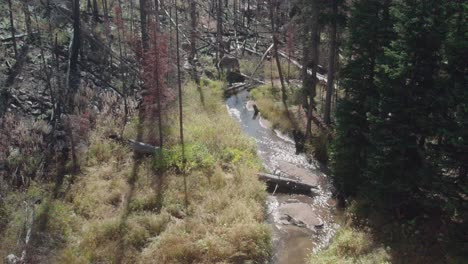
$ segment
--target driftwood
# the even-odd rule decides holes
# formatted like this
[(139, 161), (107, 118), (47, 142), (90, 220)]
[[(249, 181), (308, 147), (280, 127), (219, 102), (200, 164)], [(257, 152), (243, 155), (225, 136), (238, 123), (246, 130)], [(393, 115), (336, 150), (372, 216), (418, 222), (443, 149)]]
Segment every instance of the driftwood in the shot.
[(311, 192), (311, 189), (317, 188), (318, 187), (310, 184), (307, 184), (294, 179), (265, 173), (259, 173), (257, 174), (259, 178), (259, 179), (269, 183), (277, 184), (279, 187), (287, 189), (291, 191), (302, 192)]
[(125, 139), (122, 137), (118, 135), (112, 135), (108, 137), (128, 146), (130, 148), (135, 152), (141, 154), (147, 154), (152, 155), (153, 154), (160, 149), (160, 147), (151, 145), (133, 140), (129, 139)]

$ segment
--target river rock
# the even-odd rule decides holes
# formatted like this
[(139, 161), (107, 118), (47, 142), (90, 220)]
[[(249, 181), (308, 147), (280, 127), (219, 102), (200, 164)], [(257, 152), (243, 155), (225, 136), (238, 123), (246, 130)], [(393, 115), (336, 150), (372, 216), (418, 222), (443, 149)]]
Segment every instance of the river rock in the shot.
[(289, 177), (298, 179), (302, 182), (312, 186), (318, 186), (318, 180), (319, 180), (318, 176), (309, 170), (302, 168), (299, 167), (295, 165), (285, 161), (279, 161), (278, 164), (278, 169)]
[(284, 221), (286, 221), (293, 225), (301, 227), (306, 227), (310, 229), (314, 229), (323, 226), (323, 223), (318, 217), (312, 210), (309, 204), (303, 203), (288, 203), (286, 204), (282, 204), (279, 208), (280, 220), (284, 225)]
[(292, 198), (288, 199), (287, 199), (285, 203), (297, 203), (301, 202), (297, 199)]

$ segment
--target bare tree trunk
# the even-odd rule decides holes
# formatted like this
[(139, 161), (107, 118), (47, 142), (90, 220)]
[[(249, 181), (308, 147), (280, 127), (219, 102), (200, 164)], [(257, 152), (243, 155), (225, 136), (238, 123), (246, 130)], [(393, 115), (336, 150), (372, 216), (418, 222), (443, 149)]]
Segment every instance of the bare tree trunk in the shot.
[(24, 1), (24, 0), (22, 2), (22, 7), (25, 18), (26, 32), (27, 30), (28, 38), (31, 39), (32, 39), (33, 35), (31, 24), (31, 14), (29, 10), (29, 8), (28, 1)]
[[(223, 30), (222, 11), (222, 0), (218, 0), (217, 7), (217, 48), (216, 65), (218, 64), (221, 59), (224, 55), (224, 50), (222, 47), (223, 36), (222, 38)], [(218, 75), (220, 75), (220, 71), (218, 68)]]
[[(118, 40), (119, 47), (120, 67), (120, 76), (122, 84), (122, 90), (124, 102), (124, 118), (123, 123), (122, 130), (120, 134), (122, 135), (126, 125), (128, 118), (128, 99), (127, 84), (126, 79), (124, 75), (124, 62), (123, 64), (124, 56), (124, 52), (122, 42), (125, 38), (125, 25), (122, 24), (122, 28), (121, 29), (119, 25), (117, 28)], [(123, 17), (117, 17), (118, 16), (123, 16), (122, 13), (122, 0), (118, 0), (118, 4), (120, 11), (121, 9), (120, 15), (115, 14), (117, 19), (123, 20)], [(125, 54), (126, 56), (126, 51)]]
[(16, 31), (14, 26), (14, 22), (12, 6), (11, 0), (8, 0), (9, 13), (10, 23), (10, 27), (13, 44), (14, 51), (15, 57), (16, 59), (18, 56), (17, 46), (16, 39)]
[(203, 92), (200, 85), (200, 80), (197, 71), (197, 64), (196, 55), (197, 51), (196, 47), (197, 27), (197, 13), (196, 4), (197, 4), (195, 0), (190, 0), (190, 7), (191, 27), (191, 31), (190, 38), (191, 46), (189, 58), (189, 61), (192, 67), (192, 77), (195, 82), (196, 83), (202, 105), (205, 105)]
[(161, 87), (159, 79), (159, 69), (160, 65), (159, 60), (160, 56), (159, 51), (158, 35), (159, 31), (159, 11), (158, 6), (159, 8), (158, 1), (156, 0), (154, 1), (155, 7), (155, 11), (154, 42), (156, 54), (155, 53), (156, 60), (155, 64), (156, 70), (155, 68), (156, 80), (156, 87), (157, 95), (156, 93), (157, 100), (158, 122), (159, 144), (159, 145), (162, 150), (163, 146), (163, 136), (162, 113), (162, 107), (161, 98), (162, 94), (161, 91)]
[(185, 204), (186, 212), (188, 209), (188, 197), (187, 182), (185, 170), (186, 159), (185, 152), (184, 138), (183, 119), (183, 96), (181, 82), (181, 77), (180, 56), (180, 52), (179, 29), (178, 24), (179, 26), (178, 12), (176, 4), (178, 2), (175, 2), (175, 10), (176, 32), (176, 47), (177, 69), (177, 79), (179, 99), (179, 124), (180, 142), (182, 150), (182, 158), (184, 182)]
[(141, 33), (142, 43), (143, 51), (147, 51), (149, 47), (149, 40), (147, 22), (147, 10), (146, 12), (147, 5), (146, 0), (140, 0), (139, 3), (140, 3), (140, 7), (139, 9), (140, 13), (140, 17)]
[[(307, 112), (306, 137), (309, 140), (311, 137), (311, 127), (312, 117), (315, 106), (315, 102), (317, 78), (316, 76), (317, 72), (317, 67), (319, 55), (320, 32), (319, 31), (319, 9), (318, 0), (311, 0), (312, 16), (310, 20), (311, 35), (310, 45), (311, 55), (309, 63), (303, 66), (306, 68), (306, 78), (311, 78), (304, 84), (307, 85), (304, 89), (310, 89), (308, 94), (309, 100)], [(307, 67), (312, 66), (312, 76), (308, 76), (307, 71)]]
[(93, 18), (94, 22), (98, 22), (99, 20), (99, 9), (98, 5), (97, 0), (93, 0)]
[(270, 17), (272, 30), (273, 40), (273, 46), (274, 54), (278, 71), (281, 85), (282, 99), (283, 104), (287, 113), (289, 110), (287, 104), (287, 100), (286, 87), (284, 81), (283, 74), (279, 57), (278, 48), (278, 44), (277, 33), (275, 23), (275, 17), (276, 11), (275, 13), (273, 9), (278, 5), (272, 2), (276, 0), (269, 0), (270, 12)]
[(79, 83), (78, 63), (78, 59), (81, 43), (80, 15), (80, 0), (73, 0), (73, 37), (71, 41), (69, 56), (69, 67), (67, 76), (68, 80), (67, 81), (67, 85), (69, 89), (69, 95), (68, 99), (70, 100), (70, 107), (72, 102), (71, 97), (75, 92), (78, 87)]
[(337, 40), (337, 17), (338, 11), (337, 0), (332, 0), (332, 21), (330, 31), (330, 41), (328, 70), (327, 81), (327, 90), (325, 104), (324, 121), (328, 126), (331, 122), (331, 110), (332, 96), (334, 92), (335, 67), (336, 63), (337, 43), (336, 38)]

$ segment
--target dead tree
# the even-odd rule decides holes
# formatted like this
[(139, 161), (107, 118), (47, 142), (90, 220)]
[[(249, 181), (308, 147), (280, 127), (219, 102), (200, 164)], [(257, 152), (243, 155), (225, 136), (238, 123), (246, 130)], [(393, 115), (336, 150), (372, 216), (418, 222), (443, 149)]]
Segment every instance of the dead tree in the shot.
[(149, 46), (149, 39), (147, 23), (147, 12), (146, 7), (147, 9), (147, 4), (146, 0), (141, 0), (139, 1), (140, 5), (140, 9), (139, 7), (140, 15), (141, 37), (143, 50), (143, 51), (147, 51)]
[(15, 57), (16, 59), (18, 56), (17, 46), (16, 39), (15, 34), (16, 34), (15, 30), (14, 23), (13, 13), (11, 0), (8, 0), (9, 13), (10, 23), (10, 27), (12, 39), (14, 51)]
[(93, 12), (92, 10), (93, 18), (94, 22), (99, 22), (99, 9), (98, 5), (97, 0), (93, 0)]
[(26, 31), (28, 35), (28, 38), (31, 39), (33, 38), (33, 34), (31, 24), (31, 14), (29, 10), (29, 8), (28, 1), (23, 0), (22, 3), (22, 7), (25, 18)]
[[(223, 36), (223, 29), (222, 10), (222, 0), (218, 0), (217, 7), (217, 51), (216, 62), (217, 64), (224, 55), (224, 51), (222, 47)], [(218, 74), (220, 75), (219, 68), (218, 70)]]
[(160, 75), (159, 70), (160, 63), (159, 62), (160, 58), (158, 38), (159, 30), (159, 8), (158, 1), (156, 0), (154, 1), (155, 15), (154, 35), (155, 55), (156, 61), (155, 63), (156, 87), (157, 106), (158, 116), (158, 126), (159, 138), (159, 142), (161, 149), (163, 146), (163, 135), (162, 114), (162, 108), (161, 95), (162, 97), (161, 87), (159, 79)]
[(269, 0), (269, 8), (271, 24), (273, 41), (273, 49), (275, 54), (274, 54), (281, 85), (282, 97), (282, 101), (285, 108), (286, 112), (289, 112), (287, 104), (287, 98), (286, 89), (284, 81), (283, 74), (279, 57), (278, 46), (277, 32), (275, 24), (275, 14), (277, 13), (274, 9), (278, 6), (276, 0)]
[(70, 46), (69, 55), (69, 61), (67, 77), (67, 85), (70, 93), (68, 97), (71, 104), (72, 100), (71, 97), (76, 91), (78, 87), (79, 83), (78, 62), (78, 58), (80, 50), (81, 42), (80, 16), (80, 0), (73, 0), (73, 34)]
[[(183, 97), (181, 81), (180, 51), (179, 30), (179, 26), (176, 26), (176, 48), (177, 70), (177, 80), (179, 100), (178, 99), (179, 105), (179, 126), (180, 142), (182, 150), (182, 158), (183, 170), (185, 170), (186, 159), (185, 152), (184, 136), (183, 119)], [(188, 209), (188, 195), (186, 175), (185, 171), (183, 171), (184, 181), (185, 205), (186, 212)], [(176, 25), (177, 25), (179, 24), (178, 11), (176, 4), (176, 0), (175, 0), (174, 4), (176, 8), (175, 9), (175, 15)]]
[[(309, 20), (310, 24), (311, 34), (309, 44), (310, 42), (310, 47), (305, 47), (306, 49), (310, 49), (310, 59), (307, 64), (304, 65), (305, 70), (304, 79), (303, 86), (304, 84), (304, 89), (308, 90), (308, 97), (309, 99), (307, 111), (306, 138), (309, 139), (311, 138), (311, 125), (313, 116), (313, 112), (315, 108), (315, 102), (314, 102), (316, 94), (317, 75), (319, 52), (320, 37), (319, 26), (319, 0), (311, 0), (311, 19)], [(307, 68), (311, 66), (312, 74), (310, 77), (307, 73)], [(308, 26), (306, 26), (307, 31)]]
[(327, 82), (327, 90), (325, 103), (324, 116), (324, 120), (327, 125), (330, 125), (331, 121), (331, 108), (332, 96), (334, 92), (335, 67), (336, 63), (337, 43), (337, 23), (338, 7), (337, 0), (332, 0), (332, 19), (330, 29), (330, 42), (328, 67)]
[(192, 77), (196, 84), (198, 92), (199, 92), (201, 102), (204, 106), (204, 100), (203, 91), (201, 90), (200, 81), (197, 71), (197, 61), (196, 56), (197, 50), (196, 46), (197, 32), (197, 13), (196, 4), (197, 4), (195, 0), (190, 0), (190, 11), (191, 23), (190, 46), (190, 50), (189, 61), (191, 65), (192, 73)]

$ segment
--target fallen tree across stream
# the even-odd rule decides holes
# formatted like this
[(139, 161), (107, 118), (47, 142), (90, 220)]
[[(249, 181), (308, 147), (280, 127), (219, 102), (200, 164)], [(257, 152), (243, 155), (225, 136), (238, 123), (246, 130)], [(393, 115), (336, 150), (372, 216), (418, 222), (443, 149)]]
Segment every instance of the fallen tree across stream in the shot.
[(306, 193), (310, 193), (312, 189), (314, 189), (318, 187), (315, 185), (308, 184), (291, 178), (265, 173), (259, 173), (257, 174), (259, 178), (259, 179), (269, 183), (277, 184), (280, 188), (286, 189), (290, 191), (297, 192)]

